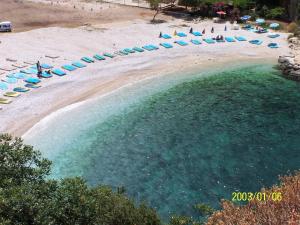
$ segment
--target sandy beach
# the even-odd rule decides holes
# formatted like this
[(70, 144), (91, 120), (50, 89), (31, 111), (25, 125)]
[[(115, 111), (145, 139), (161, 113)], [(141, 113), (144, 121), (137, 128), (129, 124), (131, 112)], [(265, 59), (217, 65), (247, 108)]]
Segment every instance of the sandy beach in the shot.
[[(273, 41), (264, 34), (257, 34), (249, 31), (239, 30), (231, 30), (228, 24), (228, 31), (224, 31), (225, 24), (216, 24), (209, 20), (197, 23), (176, 19), (172, 19), (167, 22), (159, 24), (151, 24), (148, 17), (126, 20), (118, 20), (113, 22), (97, 23), (73, 28), (65, 27), (49, 27), (30, 30), (25, 32), (0, 34), (0, 47), (1, 55), (0, 62), (1, 68), (15, 69), (11, 71), (1, 70), (0, 78), (4, 79), (8, 74), (18, 70), (11, 65), (16, 63), (29, 66), (27, 63), (41, 62), (50, 64), (58, 68), (65, 64), (80, 60), (84, 56), (92, 56), (97, 53), (102, 54), (106, 52), (112, 53), (118, 50), (130, 47), (167, 42), (172, 43), (176, 40), (184, 40), (188, 42), (192, 39), (203, 39), (190, 36), (184, 38), (174, 37), (169, 40), (163, 40), (158, 37), (160, 31), (173, 35), (175, 30), (187, 33), (192, 26), (195, 31), (202, 31), (205, 27), (207, 32), (203, 37), (211, 37), (220, 34), (227, 36), (245, 36), (248, 40), (259, 39), (263, 41), (262, 45), (258, 46), (245, 42), (208, 44), (204, 43), (198, 46), (191, 43), (184, 47), (174, 44), (174, 48), (170, 49), (161, 48), (156, 51), (137, 53), (126, 56), (119, 56), (90, 64), (86, 68), (78, 69), (62, 77), (54, 76), (49, 79), (43, 79), (41, 83), (42, 87), (23, 94), (8, 105), (1, 105), (0, 118), (0, 132), (7, 132), (20, 136), (42, 119), (59, 109), (74, 103), (101, 96), (123, 86), (154, 76), (197, 68), (200, 70), (208, 67), (212, 68), (218, 64), (228, 65), (232, 62), (236, 63), (240, 61), (263, 60), (267, 58), (275, 63), (279, 55), (290, 54), (286, 39), (288, 34), (283, 34), (275, 40), (279, 45), (280, 49), (270, 49), (266, 45)], [(26, 84), (19, 80), (17, 84), (10, 84), (9, 89)], [(211, 35), (210, 30), (213, 25), (215, 29), (215, 33)], [(0, 90), (1, 97), (6, 91)]]

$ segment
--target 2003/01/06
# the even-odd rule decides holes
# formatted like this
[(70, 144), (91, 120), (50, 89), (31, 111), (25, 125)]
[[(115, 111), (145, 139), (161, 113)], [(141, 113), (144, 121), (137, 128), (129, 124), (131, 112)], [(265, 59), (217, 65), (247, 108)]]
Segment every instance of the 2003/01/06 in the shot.
[(273, 192), (269, 193), (261, 192), (233, 192), (232, 195), (232, 201), (236, 201), (243, 202), (256, 200), (257, 201), (276, 201), (278, 202), (282, 200), (282, 193), (280, 192)]

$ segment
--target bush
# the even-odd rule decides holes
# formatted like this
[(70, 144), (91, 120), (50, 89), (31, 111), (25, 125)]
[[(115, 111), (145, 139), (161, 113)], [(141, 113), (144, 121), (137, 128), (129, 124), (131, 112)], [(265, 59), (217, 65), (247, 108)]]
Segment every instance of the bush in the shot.
[(297, 23), (294, 22), (290, 23), (287, 27), (287, 31), (290, 33), (296, 33), (298, 29), (298, 27)]
[(283, 18), (283, 17), (286, 13), (285, 9), (281, 7), (277, 7), (272, 9), (268, 11), (267, 10), (266, 16), (267, 18), (272, 19), (279, 19)]

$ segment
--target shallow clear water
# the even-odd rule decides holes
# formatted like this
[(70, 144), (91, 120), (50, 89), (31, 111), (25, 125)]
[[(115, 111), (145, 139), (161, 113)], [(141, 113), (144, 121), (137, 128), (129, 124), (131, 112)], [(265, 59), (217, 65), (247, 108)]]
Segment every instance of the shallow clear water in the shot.
[(219, 199), (230, 198), (233, 191), (256, 191), (265, 186), (270, 186), (277, 182), (277, 176), (300, 168), (300, 87), (297, 83), (283, 79), (268, 65), (256, 65), (232, 70), (178, 84), (173, 87), (155, 94), (147, 94), (127, 107), (122, 102), (108, 109), (103, 117), (95, 105), (78, 110), (65, 112), (57, 118), (30, 141), (44, 152), (54, 163), (53, 177), (81, 175), (92, 185), (105, 184), (115, 187), (124, 186), (130, 196), (139, 201), (144, 200), (157, 209), (163, 218), (167, 218), (171, 213), (194, 215), (193, 205), (202, 201), (218, 208)]

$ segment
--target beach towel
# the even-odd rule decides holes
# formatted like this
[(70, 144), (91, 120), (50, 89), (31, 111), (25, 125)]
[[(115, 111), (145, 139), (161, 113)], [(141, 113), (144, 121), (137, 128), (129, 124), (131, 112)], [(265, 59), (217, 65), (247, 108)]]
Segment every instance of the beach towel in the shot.
[(27, 77), (28, 76), (24, 73), (18, 72), (19, 73), (8, 74), (7, 77), (10, 78), (22, 79), (26, 79)]
[(173, 46), (171, 44), (167, 43), (161, 43), (159, 44), (165, 48), (170, 49), (168, 48), (173, 48)]
[(50, 69), (54, 67), (50, 65), (45, 63), (42, 63), (41, 66), (43, 69)]
[(39, 83), (42, 81), (40, 79), (32, 77), (30, 77), (24, 80), (24, 81), (28, 83), (35, 84)]
[(105, 60), (105, 57), (98, 54), (95, 54), (93, 57), (98, 60)]
[(192, 43), (196, 45), (200, 45), (202, 43), (198, 40), (192, 39), (191, 42)]
[(195, 36), (202, 36), (202, 33), (200, 32), (193, 32), (191, 33)]
[(69, 71), (73, 71), (77, 69), (75, 66), (71, 65), (63, 65), (62, 68)]
[(4, 93), (4, 96), (9, 97), (16, 97), (20, 96), (20, 94), (16, 92), (8, 92)]
[(5, 78), (1, 80), (7, 83), (12, 84), (17, 83), (17, 79), (15, 78)]
[(235, 39), (232, 37), (225, 37), (225, 40), (228, 42), (235, 42)]
[(271, 43), (267, 45), (269, 46), (268, 47), (273, 49), (278, 48), (279, 48), (279, 47), (277, 43)]
[(179, 41), (175, 41), (175, 43), (179, 44), (181, 46), (186, 46), (189, 44), (187, 42), (180, 40)]
[(0, 82), (0, 90), (7, 90), (8, 89), (8, 85), (6, 83), (2, 82)]
[(10, 104), (12, 101), (8, 99), (2, 98), (0, 98), (0, 104)]
[(88, 57), (82, 57), (81, 60), (88, 63), (94, 63), (95, 62), (92, 58)]
[(31, 89), (24, 87), (17, 87), (12, 90), (15, 92), (19, 92), (24, 93), (22, 92), (27, 92)]
[(133, 50), (135, 50), (137, 52), (144, 52), (144, 50), (143, 49), (138, 47), (134, 47)]
[(213, 44), (217, 42), (216, 41), (210, 38), (207, 38), (202, 40), (209, 44)]
[(264, 41), (258, 40), (250, 40), (249, 43), (257, 45), (261, 45), (263, 42)]
[(276, 38), (280, 36), (279, 34), (271, 34), (267, 36), (270, 38)]
[(104, 53), (104, 56), (111, 58), (114, 58), (114, 55), (109, 53)]
[(72, 65), (77, 67), (78, 68), (82, 68), (86, 67), (86, 65), (80, 62), (73, 62)]
[(182, 32), (178, 32), (177, 35), (179, 37), (187, 37), (187, 35), (186, 34)]
[(167, 34), (163, 34), (161, 37), (165, 39), (171, 39), (171, 36)]
[(56, 69), (52, 69), (52, 73), (59, 76), (63, 76), (67, 74), (66, 73), (60, 69), (58, 68), (54, 68)]
[(239, 41), (247, 41), (247, 39), (245, 37), (241, 36), (235, 36), (235, 39)]
[(29, 83), (25, 85), (24, 86), (28, 88), (36, 89), (42, 87), (40, 85), (32, 84), (33, 83)]

